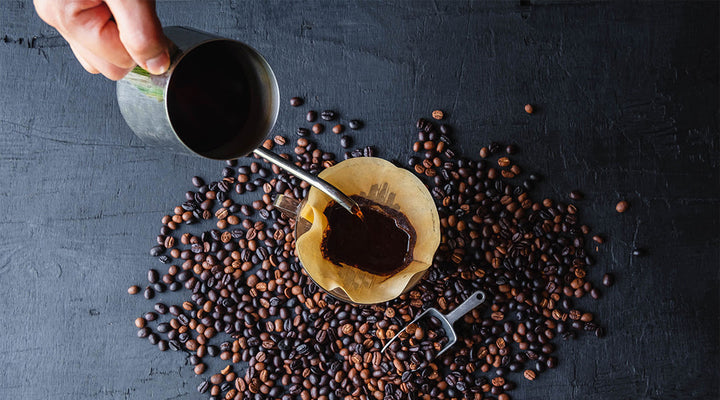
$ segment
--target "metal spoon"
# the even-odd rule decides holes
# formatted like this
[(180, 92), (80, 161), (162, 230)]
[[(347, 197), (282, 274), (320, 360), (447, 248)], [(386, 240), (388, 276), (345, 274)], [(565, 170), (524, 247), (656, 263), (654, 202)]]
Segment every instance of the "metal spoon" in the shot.
[(428, 308), (419, 315), (399, 332), (389, 341), (385, 345), (380, 352), (385, 352), (392, 342), (399, 338), (403, 332), (405, 332), (408, 326), (416, 323), (423, 318), (427, 318), (436, 317), (441, 323), (443, 328), (446, 333), (449, 340), (435, 356), (438, 357), (447, 351), (457, 340), (457, 336), (454, 330), (453, 325), (456, 321), (481, 304), (485, 302), (486, 298), (486, 293), (480, 290), (475, 292), (449, 314), (445, 315), (434, 308)]

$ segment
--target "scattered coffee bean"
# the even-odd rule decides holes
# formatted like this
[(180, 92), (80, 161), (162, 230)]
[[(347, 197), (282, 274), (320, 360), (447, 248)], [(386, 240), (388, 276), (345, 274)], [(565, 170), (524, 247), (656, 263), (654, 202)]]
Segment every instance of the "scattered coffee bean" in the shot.
[(205, 184), (204, 180), (200, 177), (198, 176), (194, 176), (192, 179), (192, 184), (197, 188), (199, 188), (205, 185)]
[(604, 243), (604, 239), (600, 236), (599, 235), (595, 235), (591, 238), (597, 243), (600, 244)]
[(144, 291), (144, 298), (149, 299), (147, 300), (154, 298), (155, 294), (155, 293), (154, 289), (148, 286)]
[(352, 139), (350, 136), (344, 135), (343, 135), (340, 140), (340, 143), (343, 148), (348, 148), (352, 146)]
[(338, 134), (342, 133), (344, 130), (344, 129), (343, 125), (339, 124), (338, 124), (334, 126), (333, 127), (332, 129), (333, 133)]
[(140, 292), (140, 287), (136, 285), (132, 285), (134, 286), (130, 286), (127, 291), (129, 295), (134, 295)]
[(572, 190), (569, 195), (570, 199), (575, 200), (582, 200), (584, 197), (583, 193), (577, 190)]
[(307, 112), (306, 117), (306, 121), (309, 122), (315, 122), (317, 119), (317, 112), (313, 110), (311, 110)]
[(304, 102), (304, 101), (302, 98), (298, 97), (292, 97), (290, 100), (290, 105), (293, 107), (297, 107), (301, 106)]
[(312, 126), (312, 132), (316, 134), (319, 134), (323, 132), (324, 130), (324, 125), (319, 123), (317, 123)]
[(532, 105), (528, 104), (526, 104), (524, 108), (526, 112), (526, 113), (531, 114), (534, 112), (534, 109)]
[(362, 128), (362, 121), (355, 119), (351, 120), (350, 120), (348, 124), (349, 128), (353, 130), (358, 130)]
[(321, 118), (326, 121), (332, 121), (336, 119), (337, 117), (337, 113), (334, 111), (330, 110), (326, 110), (321, 113)]
[(147, 278), (149, 282), (149, 283), (154, 284), (158, 282), (159, 280), (159, 273), (158, 271), (154, 269), (149, 269), (151, 270), (148, 270)]
[(605, 273), (602, 279), (603, 286), (609, 287), (613, 285), (615, 281), (614, 277), (615, 276), (610, 273)]
[(628, 209), (629, 205), (629, 204), (627, 201), (623, 200), (616, 204), (616, 208), (615, 208), (618, 213), (623, 213)]
[(434, 110), (432, 113), (432, 117), (437, 120), (442, 120), (444, 117), (444, 112), (440, 110)]
[(641, 248), (636, 248), (632, 250), (632, 255), (636, 257), (644, 256), (646, 254), (646, 250)]

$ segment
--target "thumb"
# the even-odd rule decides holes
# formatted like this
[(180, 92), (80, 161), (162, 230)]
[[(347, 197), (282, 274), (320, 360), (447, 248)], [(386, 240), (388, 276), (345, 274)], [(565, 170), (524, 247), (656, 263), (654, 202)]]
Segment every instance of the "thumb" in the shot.
[(105, 0), (112, 13), (117, 25), (121, 42), (129, 54), (136, 63), (151, 73), (156, 75), (163, 73), (168, 69), (170, 62), (168, 47), (168, 42), (163, 33), (160, 22), (155, 11), (155, 1), (145, 0)]

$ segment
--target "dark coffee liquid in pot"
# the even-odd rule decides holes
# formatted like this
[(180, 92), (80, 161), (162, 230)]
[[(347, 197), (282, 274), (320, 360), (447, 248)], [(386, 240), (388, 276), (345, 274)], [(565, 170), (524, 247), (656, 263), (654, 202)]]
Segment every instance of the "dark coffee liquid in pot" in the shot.
[(170, 81), (167, 96), (168, 113), (173, 127), (183, 143), (196, 152), (204, 156), (217, 159), (235, 158), (249, 153), (260, 145), (272, 119), (272, 103), (266, 78), (262, 76), (254, 64), (258, 61), (250, 55), (243, 53), (243, 45), (224, 41), (208, 42), (188, 52), (177, 66)]
[(400, 271), (412, 261), (412, 254), (416, 239), (416, 233), (404, 214), (390, 208), (371, 201), (358, 196), (351, 196), (359, 205), (364, 216), (363, 221), (351, 214), (335, 202), (331, 202), (324, 212), (329, 224), (324, 232), (321, 247), (323, 257), (337, 265), (344, 264), (355, 267), (375, 275), (388, 276)]

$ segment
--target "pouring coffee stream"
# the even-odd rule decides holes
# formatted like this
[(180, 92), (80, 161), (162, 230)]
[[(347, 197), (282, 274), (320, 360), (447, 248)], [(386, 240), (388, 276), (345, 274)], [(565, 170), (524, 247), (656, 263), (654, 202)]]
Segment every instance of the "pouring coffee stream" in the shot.
[(364, 216), (358, 204), (351, 198), (331, 184), (323, 179), (313, 175), (302, 169), (273, 152), (262, 147), (260, 147), (252, 151), (258, 156), (261, 157), (283, 169), (295, 176), (307, 182), (330, 197), (350, 213), (363, 220)]

